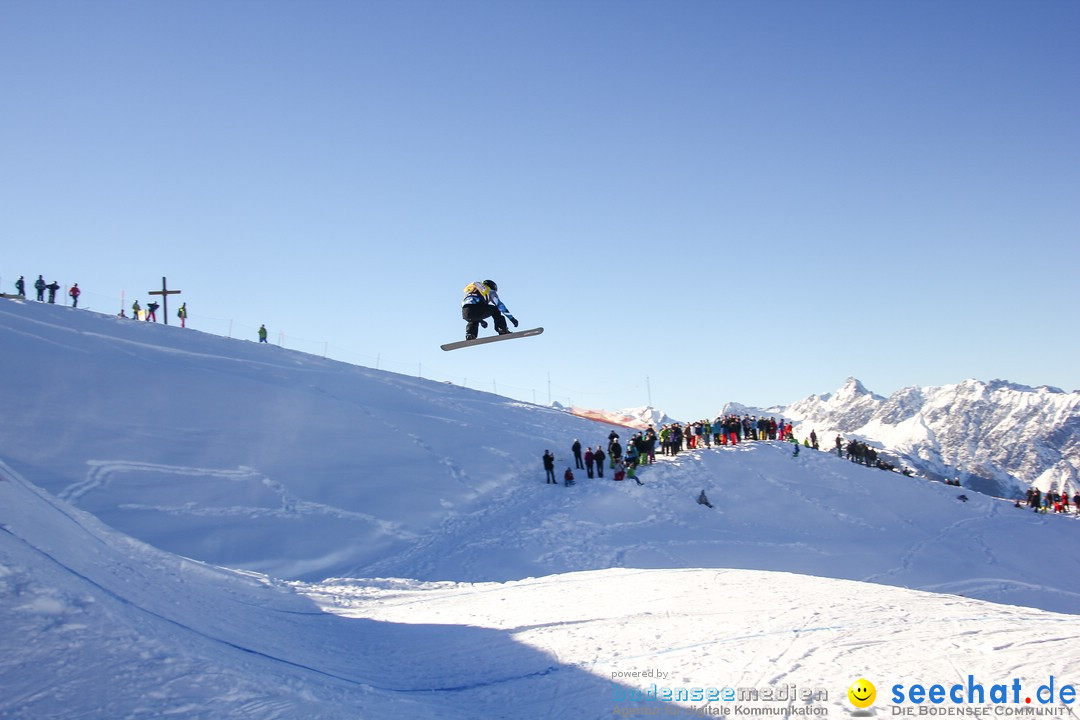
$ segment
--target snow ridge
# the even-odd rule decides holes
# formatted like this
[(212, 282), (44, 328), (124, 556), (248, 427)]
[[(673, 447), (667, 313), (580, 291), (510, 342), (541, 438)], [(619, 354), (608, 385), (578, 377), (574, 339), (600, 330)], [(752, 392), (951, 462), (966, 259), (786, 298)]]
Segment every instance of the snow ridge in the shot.
[(950, 386), (903, 388), (887, 398), (872, 394), (852, 377), (835, 395), (811, 396), (784, 408), (782, 413), (799, 422), (800, 437), (815, 429), (820, 438), (828, 439), (837, 433), (864, 440), (895, 455), (927, 477), (935, 479), (960, 479), (965, 486), (997, 496), (1021, 497), (1029, 486), (1073, 494), (1080, 491), (1080, 390), (1069, 393), (1047, 386), (1034, 388), (1000, 380), (986, 382), (971, 379)]

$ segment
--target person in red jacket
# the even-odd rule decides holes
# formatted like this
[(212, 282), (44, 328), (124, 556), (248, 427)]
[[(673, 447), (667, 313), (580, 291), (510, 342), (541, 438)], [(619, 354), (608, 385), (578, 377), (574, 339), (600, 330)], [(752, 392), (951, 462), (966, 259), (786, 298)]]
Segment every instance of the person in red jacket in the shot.
[(72, 307), (77, 307), (78, 298), (81, 292), (76, 282), (69, 291), (69, 294), (72, 299)]

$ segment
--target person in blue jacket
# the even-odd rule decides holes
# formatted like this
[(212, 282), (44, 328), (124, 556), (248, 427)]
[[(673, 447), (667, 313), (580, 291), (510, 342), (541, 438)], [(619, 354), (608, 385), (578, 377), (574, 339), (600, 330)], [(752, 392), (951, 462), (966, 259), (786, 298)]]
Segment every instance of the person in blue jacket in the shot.
[(470, 283), (464, 290), (465, 294), (462, 303), (462, 317), (467, 322), (466, 331), (466, 340), (476, 339), (479, 325), (487, 327), (487, 318), (492, 318), (497, 333), (501, 335), (511, 332), (507, 326), (507, 319), (516, 327), (520, 324), (509, 312), (497, 295), (497, 284), (491, 280)]

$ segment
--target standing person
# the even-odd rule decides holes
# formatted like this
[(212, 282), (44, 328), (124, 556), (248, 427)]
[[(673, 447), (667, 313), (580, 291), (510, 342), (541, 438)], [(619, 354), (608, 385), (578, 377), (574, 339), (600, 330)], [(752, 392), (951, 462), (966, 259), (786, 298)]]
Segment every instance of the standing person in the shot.
[(262, 324), (258, 331), (259, 343), (267, 343), (267, 335), (268, 333), (264, 323)]
[(594, 461), (596, 465), (597, 475), (599, 478), (603, 478), (604, 461), (606, 457), (599, 444), (593, 454)]
[(156, 323), (156, 311), (159, 306), (157, 303), (152, 301), (148, 304), (147, 309), (146, 321), (151, 322)]
[(132, 306), (133, 316), (132, 314), (133, 319), (140, 320), (142, 319), (142, 311), (140, 306), (137, 300), (133, 302)]
[(38, 278), (34, 283), (34, 287), (37, 293), (37, 302), (44, 302), (44, 293), (46, 286), (46, 284), (41, 274)]
[(494, 323), (496, 332), (501, 335), (510, 333), (506, 323), (508, 319), (516, 328), (520, 324), (509, 312), (497, 295), (497, 284), (491, 280), (485, 280), (481, 282), (473, 282), (466, 286), (464, 290), (465, 295), (462, 301), (462, 317), (467, 323), (465, 340), (476, 339), (479, 325), (487, 326), (486, 319), (490, 317)]
[(579, 440), (576, 438), (572, 446), (572, 451), (575, 461), (575, 469), (584, 469), (584, 466), (582, 458), (582, 447)]
[(843, 457), (842, 452), (842, 437), (838, 434), (835, 440), (835, 445), (838, 457)]
[(182, 328), (186, 327), (186, 319), (187, 315), (186, 302), (180, 306), (178, 310), (177, 315), (180, 320), (180, 324)]
[(591, 479), (594, 478), (594, 471), (593, 466), (594, 460), (594, 456), (591, 448), (586, 448), (584, 455), (585, 466), (587, 473), (587, 477)]
[(809, 437), (811, 446), (814, 450), (819, 450), (819, 445), (817, 436), (816, 431), (812, 429)]
[(545, 450), (543, 457), (543, 464), (546, 476), (546, 484), (557, 484), (554, 472), (554, 457), (550, 450)]
[[(622, 455), (622, 448), (617, 439), (612, 439), (609, 443), (608, 451), (610, 466), (613, 470), (615, 466), (616, 461), (620, 460)], [(618, 438), (617, 434), (614, 438)]]
[(54, 280), (54, 281), (47, 285), (46, 287), (49, 291), (48, 304), (55, 304), (55, 300), (56, 292), (60, 289), (60, 285)]
[(69, 294), (72, 299), (73, 307), (77, 307), (79, 295), (82, 294), (76, 282), (69, 291)]
[(16, 281), (15, 285), (17, 293), (20, 297), (25, 298), (25, 280), (23, 276), (19, 276), (21, 277)]

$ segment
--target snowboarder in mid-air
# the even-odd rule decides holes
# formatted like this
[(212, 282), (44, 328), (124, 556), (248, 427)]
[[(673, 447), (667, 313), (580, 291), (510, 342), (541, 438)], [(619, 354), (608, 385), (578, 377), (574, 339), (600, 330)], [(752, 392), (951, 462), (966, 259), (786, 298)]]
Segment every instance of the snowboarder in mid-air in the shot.
[[(471, 283), (465, 287), (461, 308), (462, 317), (467, 323), (465, 340), (448, 343), (440, 346), (442, 350), (447, 351), (505, 340), (535, 336), (543, 333), (544, 329), (540, 327), (511, 332), (507, 326), (507, 320), (517, 328), (519, 324), (517, 319), (512, 316), (497, 295), (498, 287), (492, 279)], [(487, 318), (493, 319), (496, 335), (481, 338), (477, 336), (479, 326), (488, 327)]]
[(465, 340), (471, 340), (476, 339), (479, 325), (487, 328), (487, 318), (492, 317), (496, 331), (500, 336), (511, 332), (507, 326), (507, 319), (516, 327), (520, 324), (509, 312), (497, 295), (498, 288), (495, 282), (491, 280), (471, 283), (465, 287), (462, 305), (462, 317), (467, 323)]

